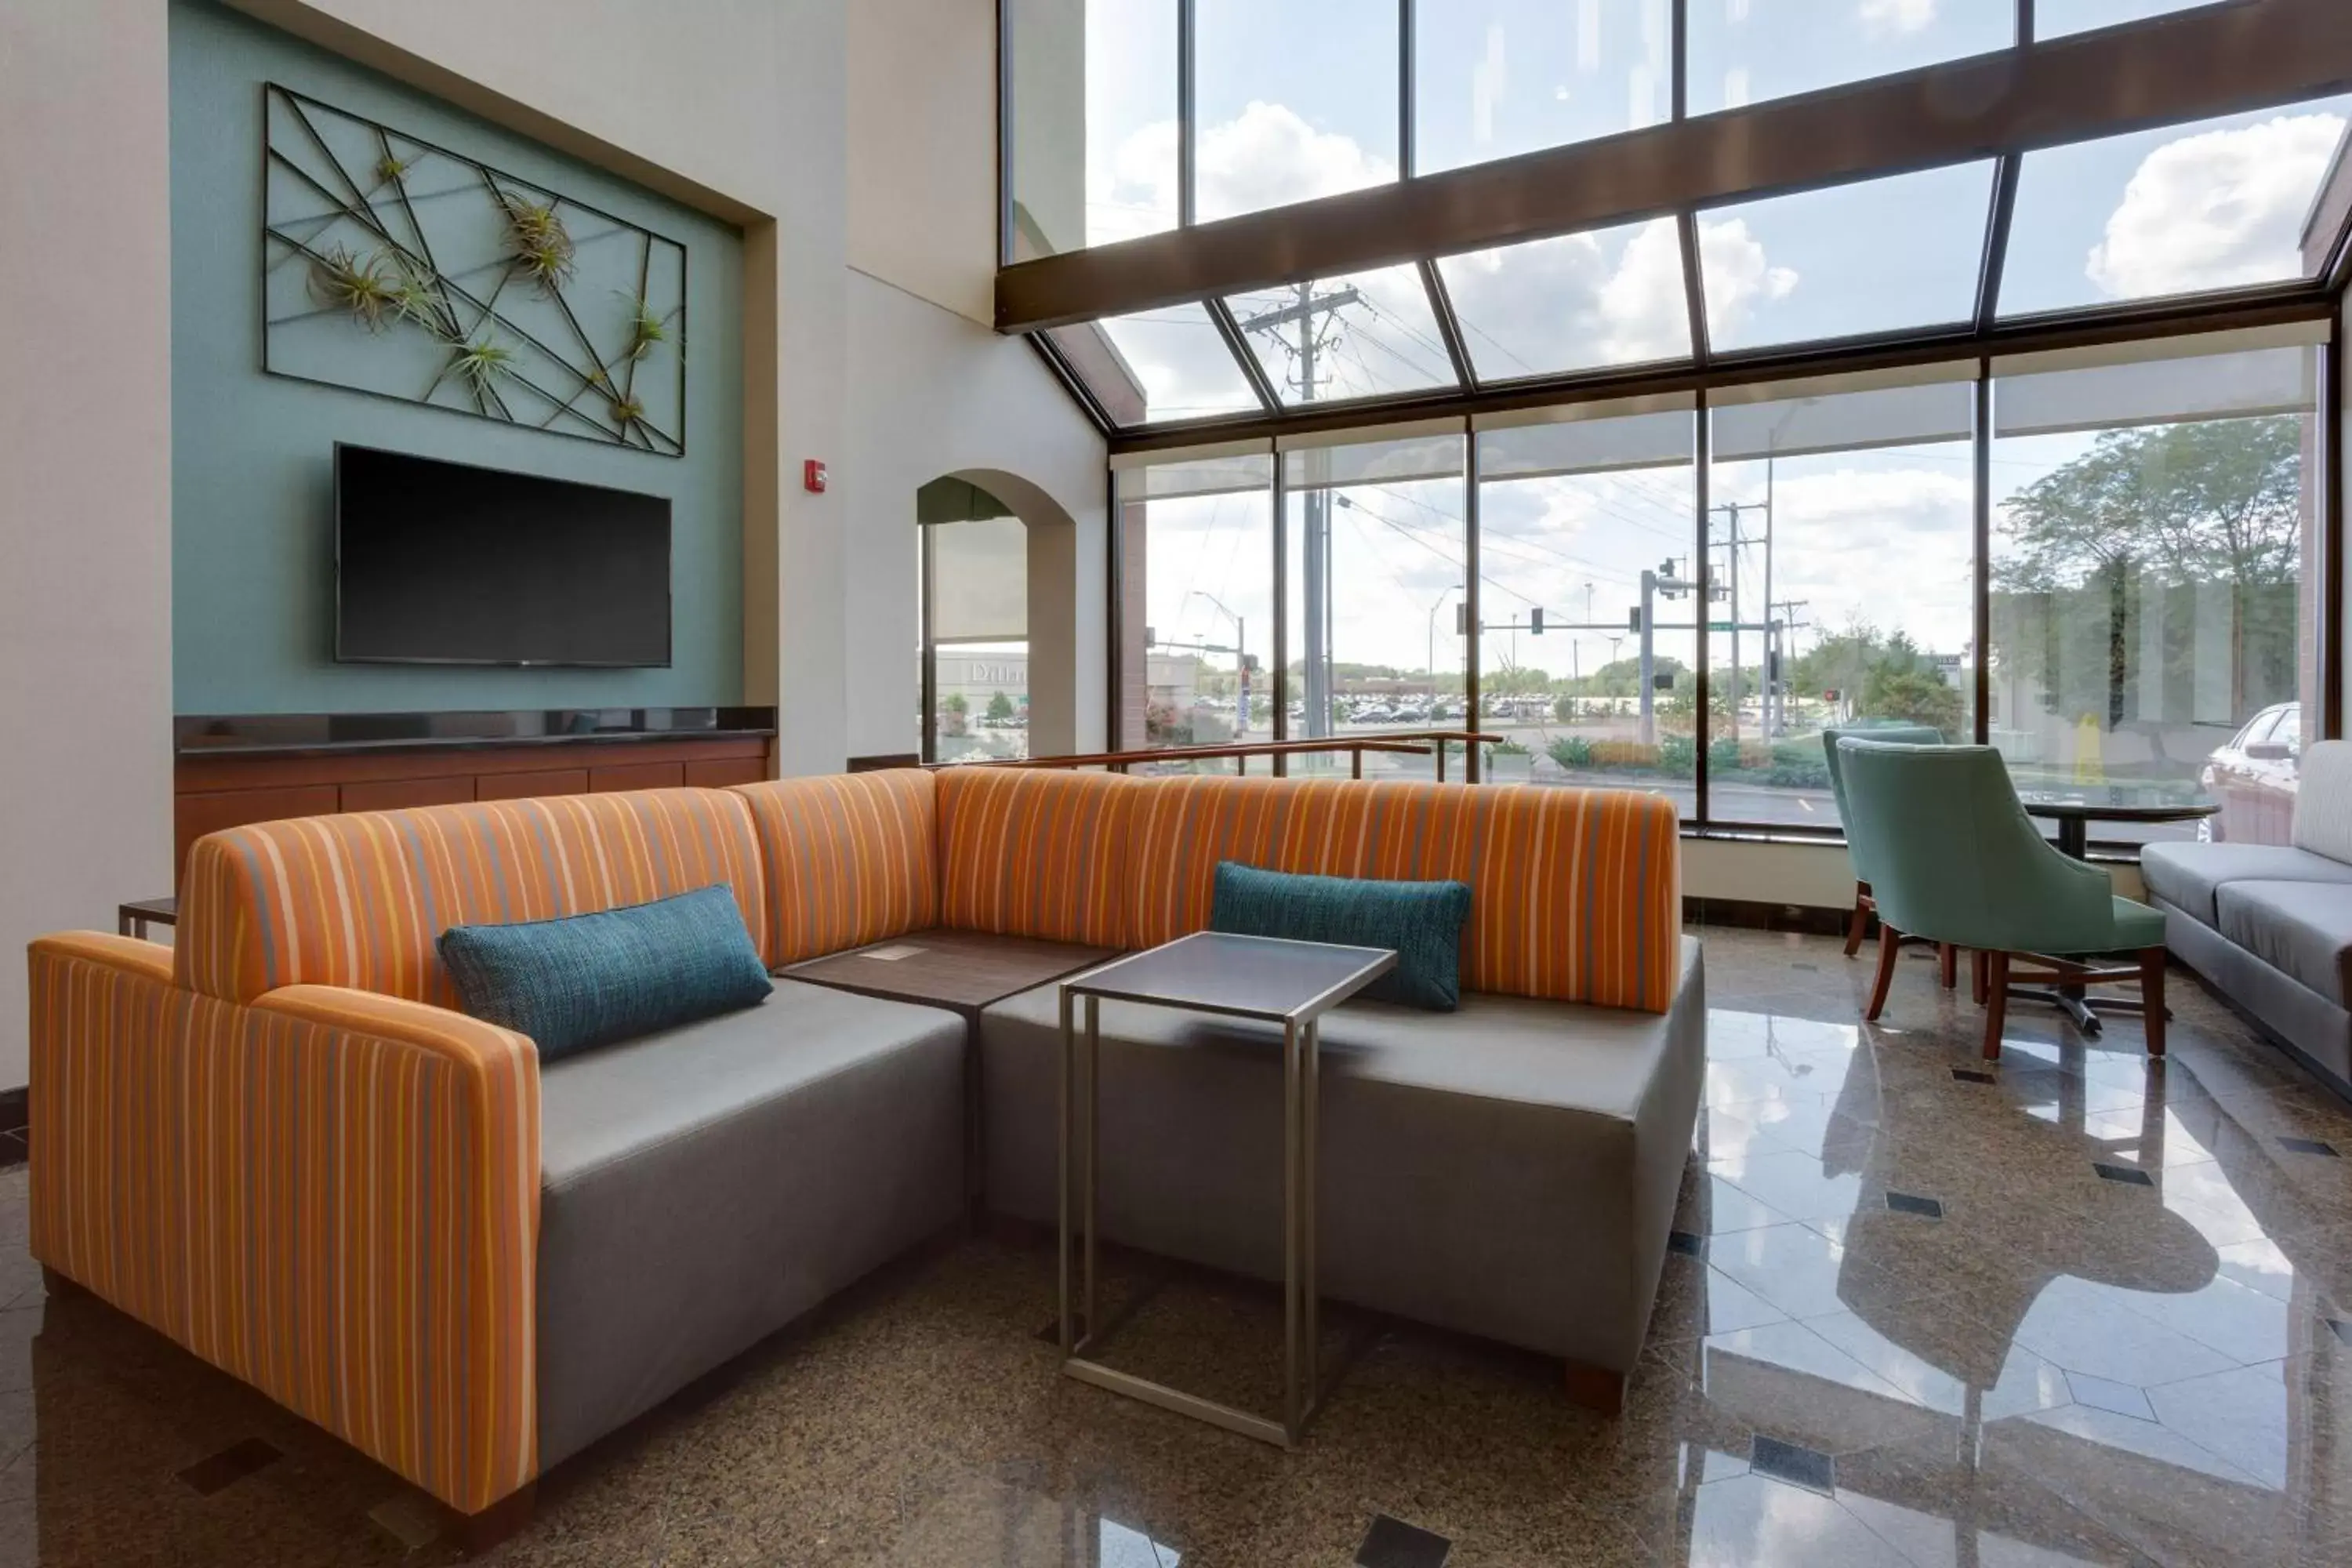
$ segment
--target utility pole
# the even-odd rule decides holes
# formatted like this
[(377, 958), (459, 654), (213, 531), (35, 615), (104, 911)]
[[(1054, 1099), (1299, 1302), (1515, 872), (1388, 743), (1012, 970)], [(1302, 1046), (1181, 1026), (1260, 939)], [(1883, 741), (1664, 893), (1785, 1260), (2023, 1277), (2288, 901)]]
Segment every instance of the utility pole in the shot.
[(1778, 696), (1774, 705), (1775, 724), (1770, 732), (1776, 736), (1787, 729), (1787, 693), (1788, 673), (1795, 656), (1791, 633), (1812, 623), (1797, 618), (1797, 612), (1809, 607), (1810, 600), (1788, 600), (1766, 605), (1774, 651), (1771, 661), (1775, 668), (1769, 675)]
[[(1331, 580), (1329, 554), (1331, 494), (1327, 485), (1309, 488), (1305, 498), (1302, 541), (1302, 573), (1304, 694), (1303, 710), (1307, 738), (1325, 738), (1331, 732)], [(1312, 280), (1300, 281), (1295, 302), (1261, 312), (1239, 323), (1242, 332), (1267, 332), (1295, 360), (1295, 384), (1304, 404), (1317, 400), (1321, 378), (1317, 361), (1341, 308), (1360, 302), (1361, 294), (1353, 287), (1315, 294)], [(1281, 329), (1295, 324), (1299, 328), (1296, 344)]]
[[(1728, 502), (1709, 510), (1728, 514), (1727, 561), (1728, 626), (1731, 655), (1727, 687), (1731, 736), (1738, 737), (1742, 671), (1739, 637), (1744, 624), (1740, 617), (1738, 585), (1740, 550), (1745, 544), (1761, 542), (1766, 546), (1765, 573), (1766, 619), (1769, 621), (1769, 598), (1771, 588), (1770, 538), (1770, 478), (1768, 467), (1768, 500), (1759, 503)], [(1766, 525), (1761, 537), (1744, 537), (1739, 530), (1743, 511), (1762, 510)], [(1764, 678), (1765, 708), (1764, 727), (1769, 733), (1771, 677), (1768, 667)], [(1769, 626), (1758, 627), (1766, 632), (1769, 646)]]
[(1678, 599), (1696, 590), (1696, 583), (1676, 575), (1674, 560), (1668, 558), (1655, 569), (1644, 569), (1640, 577), (1641, 602), (1637, 611), (1638, 624), (1633, 629), (1639, 635), (1639, 739), (1643, 744), (1656, 744), (1654, 709), (1655, 669), (1654, 663), (1655, 605), (1659, 598)]

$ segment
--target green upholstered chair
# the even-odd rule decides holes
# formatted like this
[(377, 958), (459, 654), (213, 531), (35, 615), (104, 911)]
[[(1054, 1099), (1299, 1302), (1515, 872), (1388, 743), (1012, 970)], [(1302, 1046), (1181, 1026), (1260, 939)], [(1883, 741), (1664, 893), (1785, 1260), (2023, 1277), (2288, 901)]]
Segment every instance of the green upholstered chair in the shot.
[[(2073, 986), (2138, 981), (2149, 1054), (2164, 1052), (2165, 921), (2161, 912), (2115, 896), (2106, 873), (2056, 851), (2026, 816), (2000, 754), (1990, 747), (1901, 745), (1848, 736), (1840, 742), (1841, 769), (1853, 813), (1847, 830), (1870, 882), (1881, 930), (1880, 960), (1866, 1018), (1880, 1016), (1904, 934), (1985, 954), (1981, 992), (1988, 1014), (1983, 1056), (1998, 1058), (2011, 981)], [(2103, 967), (2084, 961), (2085, 955), (2134, 953), (2130, 967)], [(2011, 968), (2018, 956), (2044, 967), (2030, 972)]]
[[(1872, 727), (1827, 728), (1822, 732), (1827, 771), (1841, 824), (1848, 825), (1846, 831), (1856, 876), (1854, 901), (1843, 953), (1853, 958), (1862, 947), (1874, 908), (1868, 872), (1864, 868), (1862, 851), (1851, 829), (1852, 808), (1842, 773), (1839, 742), (1848, 735), (1892, 744), (1918, 745), (1942, 745), (1946, 738), (1937, 729), (1921, 725), (1890, 725)], [(1947, 987), (1952, 984), (1949, 958), (1945, 955), (1943, 981)]]

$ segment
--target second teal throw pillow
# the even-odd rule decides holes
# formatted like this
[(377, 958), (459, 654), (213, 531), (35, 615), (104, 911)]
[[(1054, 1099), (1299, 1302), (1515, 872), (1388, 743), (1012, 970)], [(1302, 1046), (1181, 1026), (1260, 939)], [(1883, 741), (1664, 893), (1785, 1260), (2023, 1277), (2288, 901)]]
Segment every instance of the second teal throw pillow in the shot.
[(1375, 880), (1275, 872), (1224, 860), (1216, 868), (1210, 929), (1223, 932), (1390, 949), (1399, 953), (1397, 966), (1363, 992), (1364, 997), (1451, 1012), (1458, 1005), (1460, 931), (1469, 910), (1472, 889), (1464, 882)]
[(773, 988), (729, 888), (716, 884), (684, 895), (575, 917), (509, 924), (453, 927), (436, 943), (467, 1013), (531, 1037), (544, 1060), (761, 1003)]

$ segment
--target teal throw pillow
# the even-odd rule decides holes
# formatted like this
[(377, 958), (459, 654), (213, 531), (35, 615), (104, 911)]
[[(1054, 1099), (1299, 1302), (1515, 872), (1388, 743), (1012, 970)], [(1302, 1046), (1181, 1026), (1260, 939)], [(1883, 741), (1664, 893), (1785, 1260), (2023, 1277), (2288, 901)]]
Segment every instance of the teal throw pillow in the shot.
[(1458, 1005), (1460, 932), (1470, 909), (1471, 889), (1464, 882), (1377, 880), (1281, 873), (1223, 860), (1216, 868), (1210, 930), (1223, 932), (1389, 949), (1398, 952), (1398, 964), (1360, 994), (1436, 1011), (1454, 1011)]
[(450, 927), (436, 943), (467, 1013), (530, 1037), (544, 1060), (759, 1004), (773, 988), (729, 888), (716, 885), (663, 900), (573, 917), (510, 924)]

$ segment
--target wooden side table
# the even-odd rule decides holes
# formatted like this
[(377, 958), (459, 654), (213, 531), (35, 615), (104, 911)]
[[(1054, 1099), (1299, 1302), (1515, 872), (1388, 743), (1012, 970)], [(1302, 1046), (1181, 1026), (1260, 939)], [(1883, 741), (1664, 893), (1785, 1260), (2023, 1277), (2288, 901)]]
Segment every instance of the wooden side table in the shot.
[(983, 1202), (982, 1124), (981, 1016), (985, 1008), (1015, 994), (1117, 958), (1120, 950), (943, 928), (930, 928), (881, 942), (791, 965), (778, 972), (781, 977), (882, 998), (944, 1008), (964, 1018), (966, 1028), (965, 1087), (968, 1198), (976, 1217)]
[(118, 934), (146, 941), (151, 926), (176, 927), (177, 897), (163, 897), (130, 901), (120, 905), (118, 911)]

